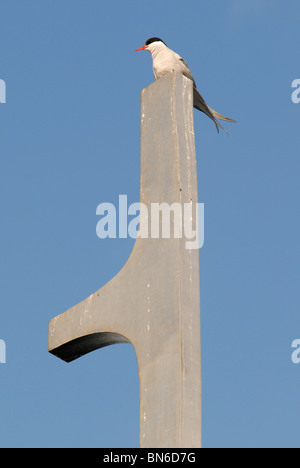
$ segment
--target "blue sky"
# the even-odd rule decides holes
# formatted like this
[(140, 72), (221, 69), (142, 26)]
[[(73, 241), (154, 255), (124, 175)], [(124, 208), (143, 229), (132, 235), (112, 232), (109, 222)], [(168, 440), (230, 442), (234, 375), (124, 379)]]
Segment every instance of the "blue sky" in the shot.
[(99, 240), (96, 235), (96, 206), (103, 202), (117, 203), (119, 194), (128, 194), (128, 203), (139, 202), (140, 140), (140, 90), (153, 81), (151, 57), (147, 52), (134, 53), (150, 36), (158, 36), (185, 58), (207, 103), (218, 111), (238, 120), (238, 124), (226, 124), (231, 136), (217, 132), (210, 119), (195, 110), (194, 118), (198, 173), (199, 202), (205, 203), (205, 245), (200, 251), (203, 408), (203, 447), (299, 447), (300, 389), (300, 365), (291, 363), (292, 341), (300, 338), (299, 281), (299, 133), (300, 105), (291, 101), (293, 79), (300, 79), (299, 58), (300, 4), (298, 0), (215, 0), (158, 1), (38, 0), (2, 0), (0, 20), (0, 78), (6, 82), (6, 104), (0, 104), (1, 156), (0, 160), (1, 256), (0, 337), (6, 342), (7, 362), (0, 365), (0, 447), (137, 447), (139, 443), (139, 395), (137, 366), (134, 350), (130, 345), (118, 345), (99, 350), (67, 365), (47, 352), (48, 321), (96, 291), (117, 273), (129, 257), (134, 241), (130, 239)]

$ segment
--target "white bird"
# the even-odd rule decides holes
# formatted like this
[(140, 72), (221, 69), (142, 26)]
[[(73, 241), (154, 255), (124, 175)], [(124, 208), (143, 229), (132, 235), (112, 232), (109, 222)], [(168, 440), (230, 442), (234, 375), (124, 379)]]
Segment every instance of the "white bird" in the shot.
[(153, 62), (153, 71), (155, 79), (158, 80), (167, 73), (171, 71), (179, 72), (194, 82), (194, 91), (193, 96), (194, 102), (193, 104), (195, 108), (203, 112), (212, 119), (216, 126), (218, 133), (220, 126), (228, 135), (228, 133), (216, 119), (232, 122), (236, 122), (236, 121), (226, 117), (209, 107), (198, 91), (196, 87), (195, 81), (186, 63), (182, 57), (172, 50), (158, 37), (152, 37), (146, 41), (144, 46), (140, 47), (135, 51), (147, 50), (151, 53)]

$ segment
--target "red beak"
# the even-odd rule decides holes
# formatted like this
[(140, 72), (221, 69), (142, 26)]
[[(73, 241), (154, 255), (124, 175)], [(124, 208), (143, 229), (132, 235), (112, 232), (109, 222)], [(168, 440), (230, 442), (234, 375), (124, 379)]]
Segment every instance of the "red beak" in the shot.
[(134, 51), (139, 51), (147, 49), (148, 46), (145, 45), (141, 47)]

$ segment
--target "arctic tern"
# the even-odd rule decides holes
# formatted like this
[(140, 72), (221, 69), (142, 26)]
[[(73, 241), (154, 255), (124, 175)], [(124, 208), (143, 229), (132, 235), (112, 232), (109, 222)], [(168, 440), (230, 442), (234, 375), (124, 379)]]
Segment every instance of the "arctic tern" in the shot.
[(168, 47), (163, 40), (157, 37), (152, 37), (146, 41), (144, 46), (140, 47), (135, 51), (147, 50), (151, 53), (153, 62), (153, 71), (155, 79), (158, 80), (167, 73), (171, 71), (179, 72), (188, 78), (193, 81), (194, 88), (193, 95), (193, 104), (195, 108), (201, 111), (211, 118), (215, 124), (218, 132), (219, 132), (219, 127), (223, 129), (228, 135), (228, 133), (218, 121), (218, 119), (230, 122), (237, 122), (234, 120), (226, 117), (209, 107), (198, 91), (196, 87), (195, 81), (186, 63), (182, 57)]

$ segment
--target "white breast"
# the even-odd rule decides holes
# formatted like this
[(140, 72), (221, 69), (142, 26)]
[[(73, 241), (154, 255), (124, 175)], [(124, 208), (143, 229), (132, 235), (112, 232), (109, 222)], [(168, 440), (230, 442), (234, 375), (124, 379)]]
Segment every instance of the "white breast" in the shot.
[(155, 79), (159, 79), (167, 73), (171, 71), (175, 71), (184, 75), (193, 80), (193, 78), (189, 69), (185, 63), (178, 54), (166, 47), (157, 51), (153, 51), (152, 55), (153, 61), (153, 71)]

